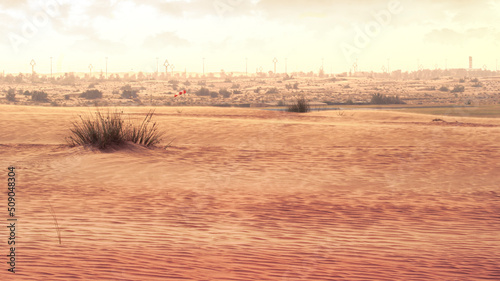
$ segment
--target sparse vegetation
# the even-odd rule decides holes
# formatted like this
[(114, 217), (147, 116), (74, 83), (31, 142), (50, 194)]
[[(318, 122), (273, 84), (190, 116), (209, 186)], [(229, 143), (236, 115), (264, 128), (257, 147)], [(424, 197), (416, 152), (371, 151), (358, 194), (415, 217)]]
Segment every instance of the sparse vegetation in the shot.
[(453, 93), (460, 92), (464, 92), (465, 88), (463, 85), (455, 85), (453, 89), (450, 91)]
[(7, 101), (14, 102), (16, 101), (16, 93), (15, 89), (11, 88), (9, 88), (7, 92), (6, 97)]
[(97, 90), (88, 90), (80, 94), (81, 99), (82, 98), (89, 99), (99, 99), (103, 97), (103, 93), (101, 91)]
[(444, 92), (448, 92), (449, 90), (449, 88), (445, 86), (441, 86), (438, 90)]
[(405, 102), (400, 99), (399, 96), (388, 96), (378, 93), (372, 95), (370, 103), (373, 104), (379, 105), (390, 104), (405, 104)]
[(223, 96), (223, 98), (229, 98), (231, 96), (231, 92), (224, 88), (223, 88), (219, 90), (219, 95)]
[(152, 122), (154, 111), (148, 112), (142, 122), (138, 124), (134, 124), (130, 121), (126, 124), (123, 117), (123, 112), (108, 112), (105, 115), (98, 110), (95, 114), (91, 114), (85, 118), (80, 115), (80, 121), (72, 124), (71, 132), (70, 136), (65, 140), (72, 146), (81, 145), (94, 147), (100, 149), (106, 149), (115, 146), (123, 145), (127, 142), (131, 142), (148, 147), (158, 144), (162, 139), (164, 132), (160, 130), (157, 122)]
[(208, 88), (202, 87), (197, 91), (194, 93), (198, 96), (209, 96), (210, 94), (210, 90)]
[(34, 91), (31, 93), (31, 97), (32, 101), (39, 102), (47, 102), (49, 101), (48, 96), (48, 94), (42, 91)]
[(290, 112), (297, 112), (302, 113), (309, 112), (311, 109), (309, 103), (304, 97), (299, 97), (301, 98), (297, 98), (295, 102), (293, 104), (289, 105), (287, 111)]
[(275, 87), (268, 89), (266, 93), (267, 94), (275, 94), (279, 93), (278, 89)]
[(138, 98), (137, 90), (123, 90), (122, 94), (121, 95), (122, 98), (127, 99), (134, 99)]

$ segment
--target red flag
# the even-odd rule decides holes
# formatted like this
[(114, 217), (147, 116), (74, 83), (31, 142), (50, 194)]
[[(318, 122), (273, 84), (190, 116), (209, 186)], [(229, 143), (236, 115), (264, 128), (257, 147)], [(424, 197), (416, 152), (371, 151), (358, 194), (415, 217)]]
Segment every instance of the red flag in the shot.
[(186, 90), (182, 91), (185, 93), (183, 94), (186, 94)]
[(177, 95), (173, 96), (175, 97), (179, 96)]

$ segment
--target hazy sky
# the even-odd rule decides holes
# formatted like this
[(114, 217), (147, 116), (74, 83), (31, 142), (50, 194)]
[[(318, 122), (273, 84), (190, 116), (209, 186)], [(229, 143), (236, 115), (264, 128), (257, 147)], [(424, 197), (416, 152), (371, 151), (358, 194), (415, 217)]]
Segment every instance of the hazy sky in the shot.
[(259, 66), (265, 71), (273, 70), (273, 58), (277, 57), (277, 72), (284, 72), (286, 59), (288, 72), (300, 70), (317, 72), (323, 62), (326, 73), (348, 71), (357, 59), (358, 70), (382, 71), (382, 67), (391, 69), (416, 70), (418, 61), (425, 68), (450, 68), (467, 67), (469, 55), (474, 58), (474, 67), (485, 67), (495, 71), (497, 61), (500, 57), (500, 0), (489, 1), (447, 0), (443, 1), (371, 0), (350, 1), (308, 0), (93, 0), (81, 1), (59, 0), (0, 0), (0, 71), (13, 72), (31, 72), (30, 60), (35, 59), (37, 73), (50, 73), (50, 57), (53, 57), (53, 72), (87, 72), (89, 64), (93, 64), (95, 73), (105, 69), (105, 58), (108, 57), (108, 72), (137, 71), (156, 72), (157, 56), (160, 63), (160, 71), (164, 71), (163, 63), (167, 58), (175, 67), (175, 71), (201, 72), (204, 56), (206, 72), (231, 71), (245, 72), (245, 58), (248, 58), (248, 71), (253, 74)]

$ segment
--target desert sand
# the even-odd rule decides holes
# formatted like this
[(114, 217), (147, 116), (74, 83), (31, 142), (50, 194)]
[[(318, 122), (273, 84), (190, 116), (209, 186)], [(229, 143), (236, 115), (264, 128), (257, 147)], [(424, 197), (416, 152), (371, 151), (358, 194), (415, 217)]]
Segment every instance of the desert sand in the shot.
[[(161, 146), (151, 150), (132, 144), (120, 150), (101, 152), (82, 147), (67, 147), (64, 139), (77, 115), (93, 110), (88, 108), (11, 106), (3, 104), (0, 108), (0, 166), (6, 183), (7, 166), (14, 165), (17, 170), (17, 198), (18, 214), (16, 275), (7, 272), (6, 257), (2, 253), (0, 280), (455, 280), (500, 280), (500, 119), (457, 117), (446, 117), (444, 122), (432, 121), (436, 116), (387, 111), (346, 111), (343, 115), (335, 111), (313, 112), (302, 114), (238, 108), (189, 107), (183, 108), (156, 108), (155, 118), (168, 133)], [(122, 110), (139, 118), (151, 108), (135, 107)], [(6, 216), (6, 190), (1, 192), (2, 216)], [(60, 228), (61, 245), (51, 212), (52, 205)], [(4, 228), (1, 252), (7, 253), (6, 232)], [(172, 140), (171, 147), (163, 148)]]

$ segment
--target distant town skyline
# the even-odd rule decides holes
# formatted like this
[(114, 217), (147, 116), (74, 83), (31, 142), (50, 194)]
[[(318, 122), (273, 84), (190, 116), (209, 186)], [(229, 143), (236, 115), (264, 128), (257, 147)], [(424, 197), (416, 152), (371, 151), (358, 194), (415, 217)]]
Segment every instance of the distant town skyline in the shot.
[(8, 73), (31, 73), (30, 60), (35, 59), (37, 74), (55, 73), (86, 72), (91, 63), (95, 72), (105, 71), (107, 61), (108, 72), (146, 72), (165, 71), (164, 60), (174, 65), (176, 72), (185, 70), (190, 73), (219, 72), (223, 69), (227, 72), (255, 73), (262, 67), (263, 72), (274, 71), (274, 57), (277, 72), (318, 72), (321, 66), (327, 74), (347, 72), (356, 67), (358, 71), (380, 72), (387, 70), (417, 71), (420, 65), (425, 69), (468, 68), (470, 55), (474, 60), (473, 67), (497, 71), (500, 52), (500, 1), (422, 1), (384, 0), (342, 1), (222, 0), (209, 1), (195, 0), (118, 0), (77, 2), (66, 0), (35, 1), (31, 0), (8, 0), (0, 2), (1, 27), (0, 54), (0, 69)]

